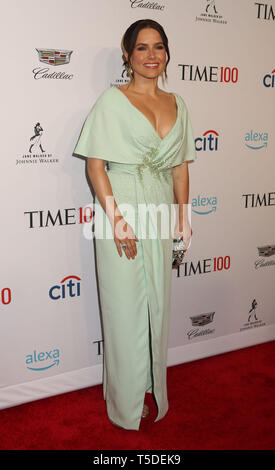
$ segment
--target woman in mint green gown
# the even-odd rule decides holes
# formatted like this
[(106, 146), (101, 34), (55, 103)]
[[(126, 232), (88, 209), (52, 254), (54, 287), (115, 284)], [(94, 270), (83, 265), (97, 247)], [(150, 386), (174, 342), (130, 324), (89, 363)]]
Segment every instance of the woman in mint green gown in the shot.
[[(176, 102), (177, 114), (175, 122), (168, 133), (162, 138), (147, 117), (131, 102), (123, 91), (115, 87), (111, 87), (102, 93), (87, 116), (74, 152), (90, 159), (98, 159), (107, 162), (106, 173), (110, 182), (114, 198), (125, 220), (132, 228), (137, 238), (136, 245), (136, 257), (129, 259), (124, 253), (120, 256), (113, 238), (102, 237), (98, 235), (102, 220), (110, 227), (109, 219), (103, 210), (101, 216), (95, 214), (95, 233), (97, 269), (102, 316), (103, 344), (104, 349), (103, 362), (103, 392), (109, 418), (115, 424), (126, 429), (139, 430), (140, 423), (146, 392), (153, 393), (156, 401), (158, 412), (155, 421), (164, 417), (168, 409), (167, 387), (166, 380), (171, 288), (173, 234), (170, 229), (166, 238), (161, 235), (161, 226), (160, 217), (156, 220), (154, 210), (148, 210), (146, 217), (146, 236), (143, 227), (144, 220), (140, 216), (139, 207), (157, 207), (162, 204), (170, 207), (174, 204), (173, 168), (196, 158), (193, 134), (186, 106), (180, 95), (173, 93)], [(101, 207), (97, 193), (94, 202)], [(126, 204), (135, 209), (128, 212)], [(146, 28), (154, 28), (151, 23)]]

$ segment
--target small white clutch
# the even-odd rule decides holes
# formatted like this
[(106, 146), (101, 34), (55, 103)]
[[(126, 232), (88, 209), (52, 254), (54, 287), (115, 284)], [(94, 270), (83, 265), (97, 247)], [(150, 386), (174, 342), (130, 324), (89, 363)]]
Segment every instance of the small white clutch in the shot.
[(179, 237), (173, 240), (173, 249), (172, 264), (172, 268), (175, 269), (181, 264), (182, 264), (186, 249), (185, 248), (185, 244), (182, 237)]

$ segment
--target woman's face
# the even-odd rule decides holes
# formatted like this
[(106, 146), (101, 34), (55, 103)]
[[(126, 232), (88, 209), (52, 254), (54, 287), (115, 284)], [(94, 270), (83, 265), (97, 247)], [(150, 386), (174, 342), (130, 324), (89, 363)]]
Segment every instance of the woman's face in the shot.
[(166, 63), (166, 52), (160, 33), (154, 29), (150, 28), (146, 28), (141, 30), (138, 34), (136, 42), (130, 61), (132, 67), (135, 73), (146, 78), (156, 78), (164, 71)]

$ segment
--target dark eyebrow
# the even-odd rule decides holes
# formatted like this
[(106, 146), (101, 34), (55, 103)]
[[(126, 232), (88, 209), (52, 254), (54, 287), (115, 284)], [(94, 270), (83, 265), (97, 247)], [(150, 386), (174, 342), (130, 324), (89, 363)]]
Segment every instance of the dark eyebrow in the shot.
[[(145, 43), (139, 43), (135, 45), (137, 46), (136, 47), (141, 45), (146, 46), (149, 44)], [(155, 43), (155, 45), (162, 44), (164, 44), (162, 41), (160, 42)]]

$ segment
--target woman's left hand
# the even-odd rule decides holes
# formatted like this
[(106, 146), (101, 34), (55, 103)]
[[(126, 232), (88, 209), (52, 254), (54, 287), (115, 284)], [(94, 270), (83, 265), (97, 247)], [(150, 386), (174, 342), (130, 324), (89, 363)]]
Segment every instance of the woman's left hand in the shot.
[(193, 232), (189, 223), (190, 222), (187, 222), (183, 224), (177, 224), (175, 229), (174, 232), (174, 238), (177, 238), (182, 237), (185, 244), (186, 250), (190, 247), (189, 246), (191, 238)]

